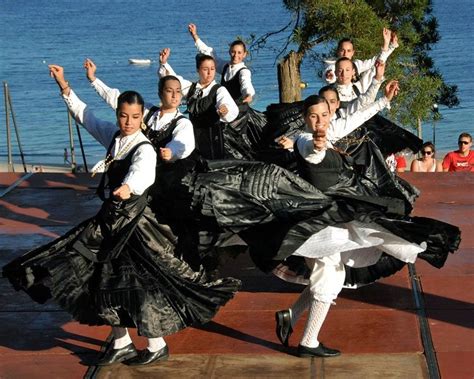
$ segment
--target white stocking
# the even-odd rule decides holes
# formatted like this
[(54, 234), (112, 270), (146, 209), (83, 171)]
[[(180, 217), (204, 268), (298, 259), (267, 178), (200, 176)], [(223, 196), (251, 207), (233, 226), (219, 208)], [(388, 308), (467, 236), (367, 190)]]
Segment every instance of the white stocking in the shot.
[(300, 344), (306, 347), (315, 348), (319, 346), (318, 336), (321, 328), (324, 322), (330, 307), (331, 303), (321, 302), (314, 299), (311, 303), (310, 309), (303, 336)]
[(294, 328), (295, 325), (300, 316), (302, 315), (309, 306), (311, 302), (312, 298), (312, 295), (310, 291), (310, 287), (308, 286), (307, 286), (290, 309), (291, 321), (291, 326)]
[(127, 328), (119, 327), (112, 327), (112, 331), (114, 338), (114, 344), (113, 348), (116, 349), (120, 349), (132, 343), (132, 341), (128, 333), (128, 332)]
[(161, 337), (156, 337), (158, 338), (148, 338), (148, 345), (147, 349), (151, 352), (153, 353), (158, 351), (162, 349), (162, 348), (166, 346), (166, 344), (165, 340)]

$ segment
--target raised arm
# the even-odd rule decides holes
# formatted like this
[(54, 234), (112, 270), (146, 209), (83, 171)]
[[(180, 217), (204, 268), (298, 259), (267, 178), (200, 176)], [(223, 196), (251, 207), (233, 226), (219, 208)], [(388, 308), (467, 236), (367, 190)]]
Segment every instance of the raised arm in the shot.
[(398, 81), (392, 80), (387, 85), (385, 89), (385, 96), (363, 109), (349, 115), (344, 118), (340, 118), (332, 121), (328, 130), (328, 139), (333, 143), (351, 133), (380, 111), (389, 107), (393, 97), (397, 95), (399, 90)]
[(366, 92), (362, 93), (352, 102), (349, 105), (346, 109), (346, 115), (352, 114), (369, 106), (374, 103), (379, 89), (384, 79), (385, 68), (385, 64), (379, 61), (375, 62), (375, 70), (376, 74), (372, 79), (372, 81)]
[(160, 66), (158, 70), (158, 74), (159, 78), (161, 78), (168, 75), (172, 75), (176, 77), (180, 81), (182, 92), (183, 97), (186, 97), (192, 84), (192, 82), (183, 78), (183, 77), (175, 73), (175, 72), (169, 64), (168, 61), (171, 52), (170, 48), (165, 48), (160, 51), (159, 58), (160, 62)]
[(70, 87), (69, 82), (65, 79), (63, 67), (58, 65), (49, 65), (50, 76), (54, 78), (60, 89), (63, 98), (72, 116), (79, 124), (83, 125), (88, 132), (100, 143), (107, 148), (114, 135), (118, 130), (117, 126), (113, 123), (101, 120), (97, 118), (84, 102), (82, 102)]
[(357, 67), (359, 74), (361, 74), (373, 68), (377, 61), (381, 61), (382, 63), (386, 62), (388, 58), (398, 46), (398, 38), (396, 34), (388, 28), (384, 28), (382, 33), (384, 42), (382, 47), (380, 53), (373, 57), (369, 59), (363, 60), (354, 60), (354, 63)]
[(96, 77), (96, 73), (97, 67), (91, 59), (87, 58), (84, 62), (84, 67), (86, 71), (86, 75), (92, 86), (97, 93), (109, 106), (115, 110), (117, 107), (117, 100), (121, 92), (116, 88), (111, 88), (109, 87), (99, 79)]
[(224, 66), (227, 62), (219, 57), (217, 55), (214, 49), (203, 42), (200, 38), (197, 33), (197, 26), (191, 22), (188, 26), (188, 30), (192, 37), (195, 43), (195, 45), (199, 53), (211, 56), (213, 57), (216, 63), (216, 71), (222, 74)]

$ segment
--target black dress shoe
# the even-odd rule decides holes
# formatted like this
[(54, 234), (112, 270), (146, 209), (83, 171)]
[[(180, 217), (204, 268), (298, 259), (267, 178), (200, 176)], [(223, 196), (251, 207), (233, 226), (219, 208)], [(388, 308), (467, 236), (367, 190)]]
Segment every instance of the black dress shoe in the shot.
[(302, 345), (298, 345), (298, 349), (297, 352), (299, 357), (303, 357), (307, 358), (312, 357), (333, 357), (338, 356), (342, 353), (338, 350), (325, 347), (321, 342), (318, 347), (314, 348), (308, 347)]
[(156, 352), (151, 352), (147, 349), (139, 351), (137, 356), (133, 358), (126, 361), (125, 363), (130, 366), (145, 365), (155, 362), (162, 361), (167, 359), (169, 355), (168, 346), (166, 346)]
[(275, 313), (276, 325), (276, 334), (279, 340), (284, 346), (289, 347), (289, 338), (293, 331), (291, 324), (291, 318), (289, 310), (283, 310)]
[(110, 365), (117, 362), (121, 362), (132, 358), (137, 356), (137, 351), (132, 343), (120, 349), (115, 349), (111, 348), (107, 350), (104, 354), (99, 360), (97, 364), (99, 366), (103, 366)]

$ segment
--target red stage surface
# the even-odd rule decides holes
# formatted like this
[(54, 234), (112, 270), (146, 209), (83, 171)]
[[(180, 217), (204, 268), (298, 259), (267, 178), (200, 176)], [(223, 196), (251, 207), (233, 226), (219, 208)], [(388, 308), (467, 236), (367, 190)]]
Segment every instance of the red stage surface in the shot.
[[(190, 328), (166, 338), (171, 354), (168, 361), (133, 369), (121, 364), (99, 369), (94, 363), (99, 351), (105, 348), (110, 328), (84, 326), (75, 322), (55, 304), (37, 305), (23, 293), (15, 292), (5, 278), (0, 278), (0, 378), (81, 378), (86, 377), (109, 378), (266, 378), (425, 378), (439, 374), (443, 378), (474, 378), (474, 372), (474, 185), (474, 175), (467, 173), (407, 173), (402, 176), (423, 192), (415, 205), (414, 215), (431, 217), (457, 225), (463, 230), (461, 248), (447, 259), (446, 266), (439, 271), (420, 260), (411, 272), (406, 268), (394, 276), (358, 290), (345, 290), (330, 311), (321, 333), (321, 340), (343, 351), (341, 357), (325, 359), (302, 359), (295, 356), (296, 348), (304, 326), (304, 320), (300, 320), (286, 350), (275, 337), (274, 312), (292, 304), (302, 287), (289, 284), (259, 272), (244, 254), (225, 266), (226, 274), (241, 278), (244, 284), (243, 290), (219, 312), (213, 321), (199, 328)], [(93, 195), (98, 181), (85, 174), (14, 174), (2, 173), (0, 179), (0, 266), (4, 265), (15, 257), (60, 235), (80, 221), (96, 213), (101, 202)], [(146, 344), (145, 339), (132, 334), (137, 347), (142, 349)]]

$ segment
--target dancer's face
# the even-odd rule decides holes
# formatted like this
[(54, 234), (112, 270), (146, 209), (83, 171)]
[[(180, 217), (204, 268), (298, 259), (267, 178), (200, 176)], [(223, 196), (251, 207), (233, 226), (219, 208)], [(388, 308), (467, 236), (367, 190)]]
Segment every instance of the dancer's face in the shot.
[(202, 61), (199, 67), (198, 72), (200, 80), (200, 84), (203, 86), (209, 85), (214, 79), (216, 70), (214, 60), (208, 59), (203, 61)]
[(343, 42), (337, 52), (337, 54), (339, 58), (344, 57), (350, 58), (351, 60), (354, 55), (355, 51), (352, 43), (348, 41), (344, 42)]
[(246, 57), (247, 53), (242, 45), (237, 44), (237, 45), (232, 46), (230, 50), (229, 49), (229, 53), (231, 60), (231, 64), (233, 65), (241, 63)]
[(338, 62), (336, 69), (336, 73), (337, 81), (338, 84), (349, 84), (353, 81), (352, 80), (355, 75), (355, 70), (354, 70), (352, 62), (343, 60), (345, 61), (342, 61)]
[(181, 86), (179, 80), (170, 79), (164, 84), (161, 94), (160, 92), (160, 97), (162, 104), (162, 110), (170, 110), (178, 108), (181, 102), (182, 96), (181, 90)]
[(322, 96), (326, 99), (329, 104), (330, 116), (332, 117), (340, 106), (340, 102), (338, 99), (337, 95), (334, 91), (330, 90), (329, 90), (322, 93)]
[(143, 116), (142, 110), (142, 106), (138, 103), (134, 104), (130, 104), (126, 103), (121, 104), (120, 108), (117, 114), (117, 118), (122, 137), (123, 136), (131, 135), (138, 131), (140, 128)]
[(319, 131), (326, 131), (329, 125), (330, 119), (330, 112), (327, 103), (320, 103), (315, 105), (310, 106), (307, 111), (305, 117), (305, 121), (307, 126), (313, 133)]

